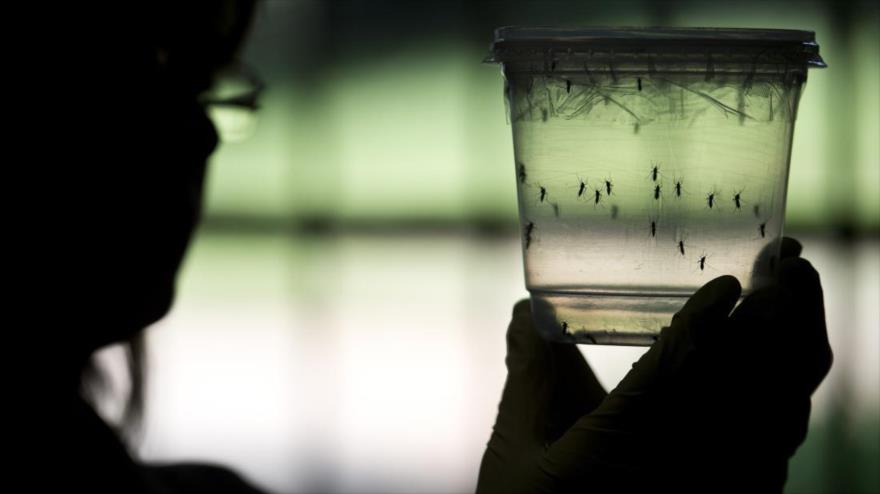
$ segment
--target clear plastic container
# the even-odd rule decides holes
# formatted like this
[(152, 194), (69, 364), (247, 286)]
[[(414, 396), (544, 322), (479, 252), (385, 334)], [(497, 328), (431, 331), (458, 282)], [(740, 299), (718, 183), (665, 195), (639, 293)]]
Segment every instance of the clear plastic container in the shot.
[(714, 277), (731, 273), (742, 283), (745, 295), (770, 280), (778, 257), (784, 217), (791, 142), (798, 102), (809, 67), (824, 67), (812, 31), (723, 29), (565, 29), (508, 27), (497, 29), (489, 62), (502, 63), (515, 155), (515, 168), (526, 282), (537, 328), (547, 339), (579, 343), (649, 345), (695, 290)]

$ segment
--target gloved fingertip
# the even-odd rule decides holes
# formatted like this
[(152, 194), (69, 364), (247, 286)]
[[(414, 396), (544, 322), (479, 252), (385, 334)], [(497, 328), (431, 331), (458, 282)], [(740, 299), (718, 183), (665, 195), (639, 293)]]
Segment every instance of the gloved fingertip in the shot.
[(528, 299), (517, 301), (513, 308), (512, 316), (507, 333), (507, 339), (509, 350), (512, 348), (517, 348), (523, 344), (522, 341), (528, 337), (528, 332), (532, 330), (530, 303)]
[(536, 331), (533, 320), (530, 300), (526, 299), (518, 302), (514, 305), (512, 317), (507, 333), (507, 356), (506, 361), (509, 371), (533, 365), (536, 360), (543, 361), (546, 350), (546, 343)]
[(725, 316), (729, 313), (741, 295), (742, 289), (741, 285), (735, 277), (730, 275), (723, 275), (712, 280), (701, 287), (688, 301), (685, 306), (679, 313), (683, 315), (695, 315), (707, 312), (716, 312), (726, 308)]
[(820, 278), (818, 273), (809, 261), (805, 259), (797, 257), (783, 260), (780, 264), (779, 277), (780, 284), (785, 288), (796, 294), (804, 295), (821, 296), (822, 292)]
[(799, 257), (801, 253), (803, 248), (801, 244), (796, 239), (789, 237), (784, 237), (781, 242), (780, 255), (781, 259), (794, 258)]
[(720, 305), (734, 305), (741, 295), (742, 291), (742, 287), (737, 278), (731, 275), (723, 275), (710, 281), (707, 285), (711, 289), (713, 298), (714, 296)]
[(692, 296), (685, 305), (673, 318), (672, 325), (667, 329), (665, 334), (661, 333), (660, 342), (671, 344), (689, 341), (698, 346), (704, 345), (708, 341), (714, 341), (713, 330), (729, 316), (742, 292), (741, 284), (734, 276), (724, 275), (709, 281)]
[(526, 315), (530, 315), (531, 309), (531, 303), (530, 299), (522, 299), (515, 303), (512, 314), (514, 318), (519, 317)]

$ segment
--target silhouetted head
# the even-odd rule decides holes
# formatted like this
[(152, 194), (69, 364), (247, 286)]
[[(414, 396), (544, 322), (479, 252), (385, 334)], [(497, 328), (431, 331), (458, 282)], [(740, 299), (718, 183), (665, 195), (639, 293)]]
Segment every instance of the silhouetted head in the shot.
[(173, 302), (176, 275), (200, 215), (206, 160), (217, 145), (217, 134), (199, 99), (210, 86), (217, 71), (232, 61), (251, 18), (254, 0), (228, 0), (212, 2), (137, 2), (81, 26), (86, 41), (76, 40), (80, 63), (72, 76), (78, 102), (65, 124), (66, 142), (72, 142), (71, 163), (77, 175), (65, 197), (70, 206), (63, 213), (68, 224), (63, 239), (65, 262), (75, 266), (73, 279), (63, 280), (59, 298), (70, 313), (71, 327), (62, 330), (71, 353), (80, 363), (100, 346), (128, 339), (165, 315)]

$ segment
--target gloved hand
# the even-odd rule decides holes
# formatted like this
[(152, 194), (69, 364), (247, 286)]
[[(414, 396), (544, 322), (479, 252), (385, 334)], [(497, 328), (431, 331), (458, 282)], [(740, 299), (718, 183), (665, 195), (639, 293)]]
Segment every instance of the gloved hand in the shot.
[(811, 395), (829, 370), (832, 357), (826, 334), (822, 296), (818, 275), (808, 262), (799, 258), (800, 244), (785, 238), (777, 282), (748, 296), (731, 315), (742, 289), (735, 277), (723, 276), (710, 281), (694, 294), (618, 386), (606, 396), (576, 346), (545, 342), (534, 330), (528, 301), (517, 303), (508, 332), (507, 378), (494, 430), (482, 462), (477, 491), (506, 493), (684, 491), (719, 492), (781, 492), (786, 478), (787, 462), (806, 435)]

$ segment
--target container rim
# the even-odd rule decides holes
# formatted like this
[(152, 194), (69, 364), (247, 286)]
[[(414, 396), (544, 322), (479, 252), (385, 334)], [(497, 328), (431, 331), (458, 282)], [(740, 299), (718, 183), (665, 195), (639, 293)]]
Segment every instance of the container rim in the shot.
[(574, 52), (610, 51), (619, 55), (636, 54), (703, 53), (721, 50), (727, 53), (739, 51), (762, 54), (783, 53), (790, 62), (802, 63), (812, 67), (822, 68), (828, 66), (819, 55), (819, 48), (813, 31), (784, 29), (720, 28), (615, 27), (502, 26), (496, 29), (490, 53), (484, 62), (491, 63), (502, 63), (514, 59), (521, 59), (525, 52), (533, 52), (537, 55), (548, 50)]

